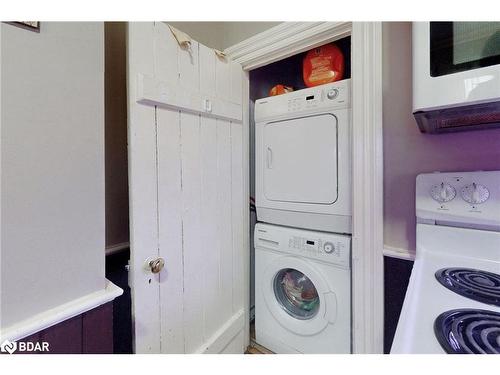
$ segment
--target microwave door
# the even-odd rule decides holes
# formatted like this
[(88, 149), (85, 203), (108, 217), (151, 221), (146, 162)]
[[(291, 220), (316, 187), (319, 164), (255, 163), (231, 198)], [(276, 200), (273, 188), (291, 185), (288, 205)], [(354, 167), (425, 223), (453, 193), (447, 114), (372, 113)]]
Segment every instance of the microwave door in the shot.
[(429, 48), (430, 58), (430, 76), (436, 77), (477, 69), (500, 64), (500, 22), (430, 22), (430, 44)]

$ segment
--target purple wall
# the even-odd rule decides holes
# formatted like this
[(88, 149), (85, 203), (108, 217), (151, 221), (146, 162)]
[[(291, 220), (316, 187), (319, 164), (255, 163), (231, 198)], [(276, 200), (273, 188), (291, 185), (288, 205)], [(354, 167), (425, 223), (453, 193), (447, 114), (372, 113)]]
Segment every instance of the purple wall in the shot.
[(26, 352), (16, 351), (15, 354), (113, 354), (113, 301), (96, 308), (57, 324), (27, 337), (19, 340), (19, 342), (30, 342), (41, 345), (44, 342), (49, 344), (49, 352), (42, 351)]
[(411, 23), (384, 23), (383, 31), (384, 87), (383, 92), (384, 122), (384, 241), (386, 246), (411, 250), (415, 250), (415, 209), (414, 205), (415, 187), (415, 178), (418, 173), (445, 171), (500, 170), (500, 129), (465, 132), (442, 135), (427, 135), (420, 133), (412, 114), (412, 96)]

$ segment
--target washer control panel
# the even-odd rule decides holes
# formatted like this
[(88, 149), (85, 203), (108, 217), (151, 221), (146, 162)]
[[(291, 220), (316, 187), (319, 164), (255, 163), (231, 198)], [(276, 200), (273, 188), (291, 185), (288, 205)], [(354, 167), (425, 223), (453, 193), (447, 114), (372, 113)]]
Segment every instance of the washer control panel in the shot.
[(289, 238), (289, 247), (294, 249), (298, 249), (307, 252), (319, 254), (326, 254), (333, 255), (339, 257), (344, 246), (343, 246), (341, 242), (336, 243), (331, 241), (324, 240), (320, 238), (302, 237), (293, 236)]
[(424, 220), (447, 221), (456, 223), (473, 224), (489, 226), (500, 226), (500, 171), (491, 171), (485, 172), (434, 173), (418, 175), (416, 182), (416, 205), (417, 217)]
[(261, 247), (283, 252), (292, 255), (316, 259), (322, 261), (337, 264), (346, 267), (350, 267), (350, 236), (304, 230), (277, 226), (268, 224), (258, 223), (255, 228), (255, 244), (256, 248)]
[(328, 241), (323, 244), (323, 251), (324, 249), (325, 253), (330, 254), (334, 252), (336, 250), (334, 245), (333, 243)]

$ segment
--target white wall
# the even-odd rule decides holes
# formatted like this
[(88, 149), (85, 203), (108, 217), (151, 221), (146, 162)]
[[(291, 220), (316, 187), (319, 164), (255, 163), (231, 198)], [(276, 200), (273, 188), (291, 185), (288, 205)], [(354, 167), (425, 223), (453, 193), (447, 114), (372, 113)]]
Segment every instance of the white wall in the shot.
[(384, 242), (387, 246), (411, 251), (415, 249), (415, 179), (417, 174), (426, 172), (445, 171), (500, 170), (500, 129), (487, 130), (435, 135), (420, 133), (412, 113), (412, 65), (411, 22), (386, 22), (383, 26), (383, 78), (384, 164)]
[(104, 56), (103, 23), (62, 23), (42, 22), (40, 33), (35, 33), (3, 23), (0, 25), (1, 69), (1, 247), (1, 324), (2, 328), (64, 303), (104, 288), (104, 225)]

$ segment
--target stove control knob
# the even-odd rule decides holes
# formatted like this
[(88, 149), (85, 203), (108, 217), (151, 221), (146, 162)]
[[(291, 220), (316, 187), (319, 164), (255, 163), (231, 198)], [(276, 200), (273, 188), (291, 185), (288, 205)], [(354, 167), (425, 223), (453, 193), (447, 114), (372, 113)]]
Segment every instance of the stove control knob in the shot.
[(331, 100), (335, 99), (338, 95), (339, 93), (338, 89), (332, 89), (327, 92), (327, 98)]
[(448, 202), (454, 199), (456, 195), (456, 191), (454, 187), (449, 184), (444, 183), (440, 183), (442, 184), (435, 185), (431, 188), (430, 193), (431, 197), (436, 201), (441, 203)]
[(467, 202), (471, 204), (480, 204), (485, 202), (489, 197), (490, 193), (488, 189), (484, 186), (476, 183), (474, 183), (465, 186), (462, 190), (461, 193), (463, 199)]
[(323, 246), (325, 253), (329, 254), (333, 252), (334, 252), (335, 248), (333, 244), (334, 243), (329, 242), (325, 242)]

